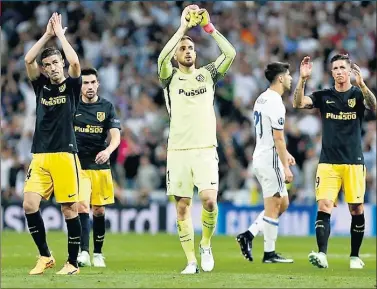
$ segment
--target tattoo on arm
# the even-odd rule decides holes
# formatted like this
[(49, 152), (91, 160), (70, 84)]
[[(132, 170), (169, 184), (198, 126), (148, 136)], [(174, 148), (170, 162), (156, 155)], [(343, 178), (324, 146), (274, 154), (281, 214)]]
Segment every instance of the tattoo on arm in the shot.
[(296, 88), (294, 92), (294, 103), (297, 108), (300, 108), (303, 98), (303, 93), (305, 85), (306, 80), (299, 80), (301, 81), (301, 85), (299, 84)]
[(369, 109), (373, 110), (374, 112), (376, 109), (376, 98), (375, 96), (366, 85), (364, 85), (361, 87), (360, 88), (364, 97), (365, 102)]

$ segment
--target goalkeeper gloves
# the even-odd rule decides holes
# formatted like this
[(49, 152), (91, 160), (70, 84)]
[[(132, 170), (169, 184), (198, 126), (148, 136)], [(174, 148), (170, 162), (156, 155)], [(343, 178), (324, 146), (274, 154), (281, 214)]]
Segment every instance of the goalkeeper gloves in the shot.
[(215, 28), (213, 24), (211, 23), (209, 14), (207, 10), (205, 9), (201, 9), (197, 12), (202, 18), (200, 24), (200, 25), (204, 30), (206, 32), (210, 34), (214, 32)]
[(192, 27), (196, 26), (201, 23), (202, 19), (202, 16), (198, 14), (199, 10), (191, 10), (185, 17), (188, 22), (188, 28), (192, 28)]

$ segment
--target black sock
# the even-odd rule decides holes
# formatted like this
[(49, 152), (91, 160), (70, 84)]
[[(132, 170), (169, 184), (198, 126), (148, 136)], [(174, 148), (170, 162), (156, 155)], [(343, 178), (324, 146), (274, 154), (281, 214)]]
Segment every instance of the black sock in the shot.
[(329, 240), (330, 232), (330, 214), (320, 211), (317, 212), (317, 217), (315, 225), (317, 243), (319, 251), (324, 253), (327, 254), (328, 238)]
[(85, 251), (89, 252), (89, 243), (90, 227), (90, 223), (89, 214), (87, 213), (79, 213), (80, 220), (82, 229), (81, 237), (81, 241), (80, 248), (81, 246), (81, 251)]
[(27, 221), (28, 226), (30, 233), (33, 238), (34, 241), (38, 248), (39, 252), (41, 256), (50, 257), (51, 255), (49, 250), (48, 247), (46, 239), (46, 233), (44, 224), (40, 211), (30, 214), (25, 214)]
[(252, 241), (254, 237), (254, 235), (248, 230), (244, 232), (244, 236), (250, 241)]
[(352, 215), (351, 230), (350, 228), (351, 238), (351, 252), (350, 256), (353, 257), (358, 257), (359, 255), (359, 250), (363, 240), (365, 227), (365, 219), (364, 214), (360, 214), (362, 215)]
[(81, 226), (79, 217), (78, 216), (72, 219), (66, 219), (67, 228), (68, 232), (68, 262), (77, 268), (78, 268), (77, 259), (80, 247), (81, 231)]
[(94, 249), (93, 253), (102, 253), (102, 248), (104, 240), (105, 234), (105, 217), (104, 215), (102, 216), (93, 216), (93, 233)]

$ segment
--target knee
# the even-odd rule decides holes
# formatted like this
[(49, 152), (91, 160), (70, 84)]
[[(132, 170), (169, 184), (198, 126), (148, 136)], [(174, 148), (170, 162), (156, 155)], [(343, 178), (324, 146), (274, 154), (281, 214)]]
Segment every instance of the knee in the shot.
[(89, 213), (90, 207), (88, 203), (86, 202), (80, 202), (80, 204), (79, 202), (77, 206), (78, 208), (78, 213)]
[(210, 199), (212, 198), (204, 200), (202, 204), (203, 204), (204, 209), (209, 212), (215, 211), (217, 208), (217, 203), (216, 199)]
[(93, 216), (98, 217), (104, 216), (105, 212), (105, 207), (103, 206), (93, 206)]
[(279, 215), (280, 215), (286, 211), (288, 209), (289, 205), (289, 201), (288, 197), (287, 197), (283, 199), (280, 205)]
[(319, 200), (318, 203), (318, 211), (321, 211), (326, 213), (331, 214), (333, 207), (333, 202), (328, 200)]
[(360, 215), (364, 213), (364, 209), (363, 204), (350, 204), (349, 207), (350, 212), (352, 216), (359, 215)]
[(177, 214), (179, 218), (181, 218), (185, 219), (184, 217), (188, 215), (189, 213), (189, 205), (185, 203), (182, 202), (177, 204)]
[(76, 217), (77, 215), (78, 217), (77, 203), (65, 203), (61, 205), (61, 210), (66, 220), (67, 219), (71, 219)]
[(33, 200), (24, 200), (23, 203), (23, 208), (26, 214), (32, 214), (38, 211), (39, 207), (37, 203), (32, 201)]

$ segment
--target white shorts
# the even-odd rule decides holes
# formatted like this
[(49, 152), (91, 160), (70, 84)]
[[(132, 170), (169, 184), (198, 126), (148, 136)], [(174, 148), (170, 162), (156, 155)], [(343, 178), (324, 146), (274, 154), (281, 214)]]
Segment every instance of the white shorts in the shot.
[(168, 151), (167, 156), (167, 173), (166, 177), (167, 191), (167, 195), (173, 195), (183, 197), (192, 198), (193, 194), (194, 184), (198, 189), (199, 193), (204, 190), (214, 190), (218, 191), (219, 176), (218, 173), (218, 157), (216, 148), (195, 149), (189, 150)]
[(253, 172), (257, 178), (262, 188), (263, 198), (273, 197), (277, 192), (281, 196), (287, 196), (288, 194), (284, 180), (285, 178), (283, 167), (280, 161), (275, 157), (272, 162), (266, 160), (262, 161), (258, 160), (254, 160), (253, 165)]

